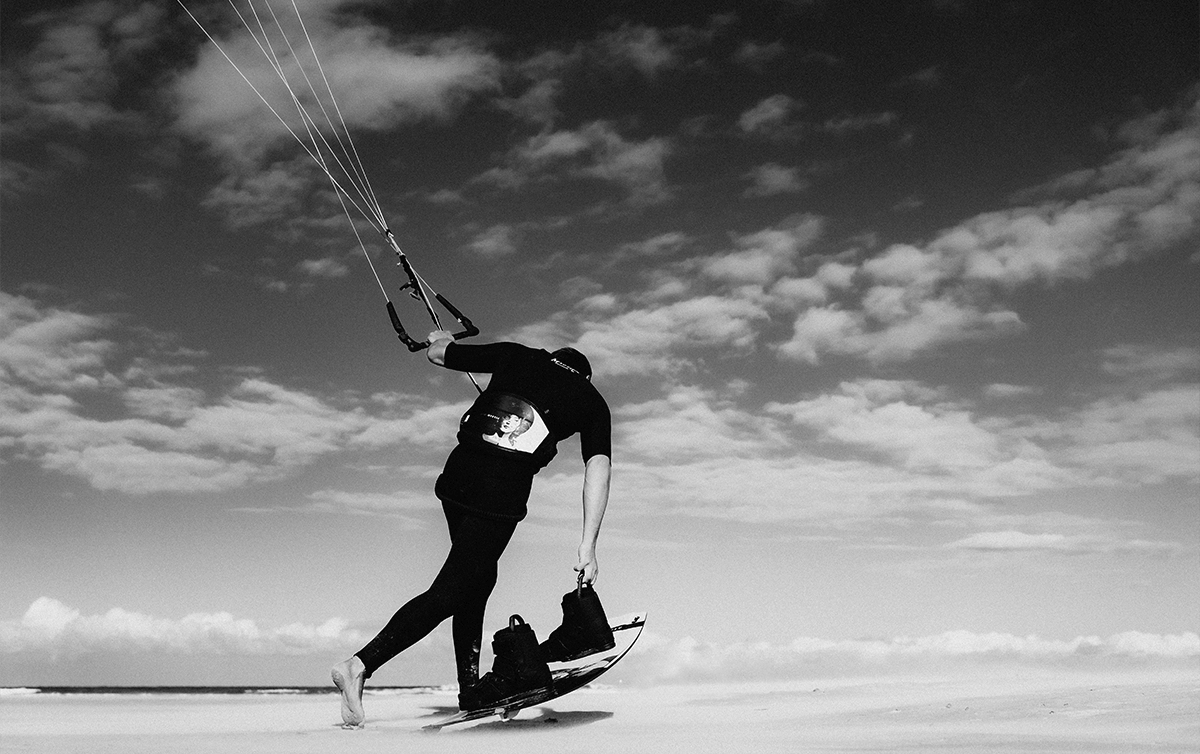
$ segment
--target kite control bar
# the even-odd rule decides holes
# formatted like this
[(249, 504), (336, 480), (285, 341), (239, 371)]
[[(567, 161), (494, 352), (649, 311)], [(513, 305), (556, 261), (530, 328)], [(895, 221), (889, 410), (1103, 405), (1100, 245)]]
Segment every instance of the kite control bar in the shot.
[[(400, 320), (392, 301), (387, 301), (387, 307), (388, 313), (398, 337), (408, 348), (412, 352), (423, 350), (430, 345), (429, 341), (416, 341), (407, 333)], [(452, 335), (456, 340), (479, 334), (479, 329), (462, 313), (440, 294), (434, 293), (436, 298), (456, 319), (465, 329)], [(402, 289), (411, 287), (411, 284), (406, 284)], [(413, 293), (414, 298), (420, 298), (417, 294)]]
[[(407, 257), (400, 248), (390, 230), (383, 233), (398, 256), (398, 264), (404, 269), (409, 281), (400, 287), (401, 292), (411, 288), (410, 295), (423, 304), (437, 329), (442, 329), (440, 318), (430, 302), (430, 294), (453, 316), (464, 329), (451, 335), (457, 340), (476, 335), (481, 331), (449, 301), (439, 293), (430, 289), (427, 293), (428, 286), (412, 267)], [(401, 342), (413, 353), (429, 347), (430, 341), (417, 341), (407, 333), (391, 300), (387, 301), (387, 310), (393, 326)]]

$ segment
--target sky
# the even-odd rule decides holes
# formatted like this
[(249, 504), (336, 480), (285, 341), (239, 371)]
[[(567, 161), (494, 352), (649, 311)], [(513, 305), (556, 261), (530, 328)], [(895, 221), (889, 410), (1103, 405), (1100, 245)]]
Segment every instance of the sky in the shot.
[[(984, 668), (1197, 669), (1200, 658), (1200, 320), (1200, 21), (1195, 3), (761, 0), (732, 3), (496, 3), (447, 0), (255, 0), (285, 74), (327, 82), (386, 226), (425, 280), (496, 340), (584, 350), (614, 414), (614, 481), (599, 545), (599, 593), (610, 615), (649, 611), (641, 649), (614, 672), (621, 681), (652, 683)], [(259, 30), (246, 4), (144, 2), (5, 2), (0, 13), (0, 402), (0, 685), (325, 684), (328, 665), (354, 652), (438, 571), (449, 541), (432, 487), (475, 388), (398, 343), (385, 313), (385, 291), (414, 335), (433, 329), (366, 213), (343, 209), (319, 165), (280, 121), (305, 134), (251, 32)], [(536, 481), (529, 512), (503, 559), (485, 631), (520, 612), (542, 636), (557, 625), (581, 530), (579, 442), (569, 439)], [(377, 673), (377, 684), (452, 683), (448, 625)]]

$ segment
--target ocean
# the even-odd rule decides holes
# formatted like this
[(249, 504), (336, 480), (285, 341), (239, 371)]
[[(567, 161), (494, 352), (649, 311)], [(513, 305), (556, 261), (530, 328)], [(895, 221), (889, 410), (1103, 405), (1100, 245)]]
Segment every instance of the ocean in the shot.
[[(336, 689), (331, 685), (318, 686), (47, 686), (25, 687), (0, 687), (0, 698), (7, 697), (43, 695), (88, 695), (201, 696), (274, 695), (289, 695), (298, 696), (336, 694)], [(365, 689), (365, 695), (372, 696), (433, 694), (456, 691), (458, 687), (432, 686), (376, 686)]]

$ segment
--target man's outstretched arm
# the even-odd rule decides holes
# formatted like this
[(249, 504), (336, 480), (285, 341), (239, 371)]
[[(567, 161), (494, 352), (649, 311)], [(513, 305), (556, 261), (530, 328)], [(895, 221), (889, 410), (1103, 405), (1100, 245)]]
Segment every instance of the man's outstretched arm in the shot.
[(605, 455), (595, 455), (586, 460), (583, 489), (583, 533), (578, 552), (578, 562), (574, 569), (583, 574), (584, 582), (593, 583), (598, 575), (598, 564), (595, 551), (601, 525), (608, 501), (611, 472), (611, 458)]

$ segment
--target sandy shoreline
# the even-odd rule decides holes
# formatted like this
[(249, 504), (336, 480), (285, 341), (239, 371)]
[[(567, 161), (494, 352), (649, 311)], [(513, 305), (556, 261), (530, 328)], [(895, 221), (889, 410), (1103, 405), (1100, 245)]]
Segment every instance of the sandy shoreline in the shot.
[(963, 751), (968, 752), (1200, 752), (1200, 679), (1173, 676), (943, 680), (901, 679), (790, 683), (723, 684), (584, 690), (529, 711), (508, 724), (492, 720), (430, 733), (420, 727), (454, 710), (453, 693), (367, 695), (368, 726), (360, 731), (339, 730), (335, 696), (198, 696), (25, 696), (0, 699), (0, 751), (27, 752), (452, 752), (467, 749), (501, 753), (538, 751), (615, 752)]

